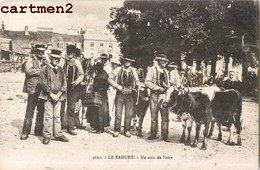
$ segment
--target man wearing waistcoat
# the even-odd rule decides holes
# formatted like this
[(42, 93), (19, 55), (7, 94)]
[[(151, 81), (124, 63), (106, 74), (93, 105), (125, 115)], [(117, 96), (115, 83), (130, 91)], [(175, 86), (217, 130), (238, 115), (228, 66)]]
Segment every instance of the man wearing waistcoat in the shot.
[(166, 94), (166, 88), (170, 85), (169, 80), (169, 75), (166, 69), (165, 68), (166, 65), (169, 61), (166, 55), (162, 54), (158, 54), (155, 58), (155, 62), (153, 66), (149, 68), (146, 77), (145, 81), (145, 85), (151, 90), (150, 96), (150, 100), (151, 120), (151, 129), (150, 127), (151, 134), (148, 138), (148, 140), (152, 140), (157, 138), (156, 137), (158, 129), (158, 113), (160, 110), (161, 116), (161, 134), (162, 138), (165, 142), (169, 142), (168, 136), (169, 118), (169, 113), (168, 109), (163, 107), (162, 104)]
[(67, 132), (71, 135), (77, 135), (77, 134), (74, 129), (75, 123), (76, 114), (75, 111), (75, 107), (77, 100), (80, 95), (81, 89), (80, 83), (82, 82), (84, 77), (84, 73), (82, 67), (82, 66), (79, 60), (75, 58), (76, 52), (76, 46), (74, 45), (68, 45), (67, 48), (66, 66), (67, 84)]
[(131, 127), (131, 121), (133, 113), (133, 96), (135, 84), (139, 85), (139, 79), (136, 70), (131, 66), (132, 64), (135, 60), (128, 58), (121, 58), (123, 65), (122, 67), (118, 67), (112, 71), (110, 75), (109, 76), (108, 80), (111, 86), (118, 90), (116, 91), (115, 104), (115, 124), (113, 137), (118, 137), (120, 132), (123, 107), (125, 107), (124, 129), (124, 135), (127, 137), (131, 137), (130, 131)]

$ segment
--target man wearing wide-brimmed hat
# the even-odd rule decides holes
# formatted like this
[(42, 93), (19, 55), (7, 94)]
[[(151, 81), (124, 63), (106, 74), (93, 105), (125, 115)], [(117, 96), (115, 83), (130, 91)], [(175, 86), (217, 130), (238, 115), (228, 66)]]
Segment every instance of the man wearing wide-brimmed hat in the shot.
[(65, 94), (67, 87), (66, 77), (65, 74), (64, 70), (60, 67), (58, 65), (61, 58), (61, 52), (60, 50), (52, 49), (50, 55), (49, 53), (50, 63), (42, 68), (41, 79), (42, 91), (39, 97), (40, 99), (44, 100), (44, 115), (43, 138), (43, 144), (48, 144), (53, 134), (56, 140), (66, 142), (68, 142), (68, 140), (63, 134), (61, 130), (60, 110), (61, 108), (61, 101), (65, 100)]
[(29, 136), (31, 130), (33, 115), (34, 117), (34, 112), (36, 105), (37, 107), (37, 112), (35, 128), (35, 135), (39, 135), (40, 136), (42, 132), (43, 112), (43, 104), (40, 102), (38, 102), (38, 98), (41, 90), (40, 82), (41, 64), (42, 57), (44, 50), (43, 52), (44, 49), (33, 47), (31, 51), (31, 57), (24, 63), (25, 65), (25, 79), (23, 88), (23, 92), (28, 93), (27, 105), (22, 132), (21, 136), (20, 137), (21, 140), (26, 140)]
[(81, 91), (81, 87), (80, 83), (83, 81), (84, 77), (84, 73), (82, 67), (82, 66), (79, 60), (74, 57), (76, 57), (77, 49), (75, 45), (69, 45), (68, 44), (66, 54), (67, 52), (66, 61), (66, 65), (67, 85), (67, 132), (71, 135), (77, 135), (77, 134), (74, 129), (75, 123), (76, 114), (75, 113), (75, 106)]
[(136, 87), (134, 86), (139, 84), (139, 79), (136, 70), (131, 66), (132, 64), (135, 60), (129, 57), (123, 57), (125, 58), (121, 58), (122, 63), (122, 67), (118, 67), (112, 71), (110, 75), (109, 76), (108, 80), (112, 87), (113, 87), (117, 90), (115, 100), (115, 124), (114, 131), (115, 131), (113, 135), (114, 137), (118, 137), (120, 132), (121, 126), (121, 122), (123, 107), (125, 107), (125, 111), (124, 130), (124, 135), (127, 137), (131, 137), (130, 131), (131, 125), (131, 121), (133, 114), (133, 89)]
[(151, 90), (150, 99), (151, 121), (151, 129), (150, 127), (151, 134), (148, 138), (148, 140), (152, 140), (157, 138), (156, 137), (158, 129), (158, 113), (160, 110), (161, 116), (161, 134), (162, 138), (165, 142), (169, 142), (168, 135), (169, 118), (169, 114), (168, 109), (163, 107), (162, 104), (165, 97), (166, 91), (166, 89), (170, 86), (169, 77), (168, 71), (165, 68), (167, 64), (169, 61), (166, 55), (162, 54), (157, 54), (154, 60), (155, 62), (153, 66), (149, 68), (146, 77), (145, 81), (145, 85)]

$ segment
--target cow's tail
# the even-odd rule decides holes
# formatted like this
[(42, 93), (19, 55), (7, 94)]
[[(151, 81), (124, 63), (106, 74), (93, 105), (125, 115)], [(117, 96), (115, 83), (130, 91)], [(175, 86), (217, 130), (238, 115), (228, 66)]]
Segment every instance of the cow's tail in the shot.
[(237, 132), (239, 135), (242, 129), (242, 122), (241, 118), (242, 112), (242, 98), (241, 94), (237, 91), (238, 99), (237, 104), (237, 108), (235, 116), (235, 119), (237, 128)]

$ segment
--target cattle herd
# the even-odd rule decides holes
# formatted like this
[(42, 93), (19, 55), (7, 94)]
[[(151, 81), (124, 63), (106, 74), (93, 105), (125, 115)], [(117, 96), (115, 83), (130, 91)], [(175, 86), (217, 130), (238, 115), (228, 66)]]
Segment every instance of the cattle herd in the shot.
[[(241, 94), (236, 90), (232, 89), (224, 90), (220, 88), (216, 87), (184, 88), (177, 88), (176, 86), (172, 86), (168, 88), (163, 106), (168, 108), (172, 110), (176, 114), (181, 116), (183, 131), (181, 137), (180, 142), (193, 147), (197, 147), (199, 140), (200, 129), (202, 124), (204, 124), (203, 137), (201, 148), (203, 150), (207, 149), (206, 138), (210, 138), (213, 134), (214, 125), (217, 124), (219, 130), (217, 140), (220, 141), (222, 140), (221, 126), (226, 126), (229, 133), (229, 137), (226, 144), (229, 145), (242, 145), (240, 134), (242, 128), (241, 124), (242, 98)], [(149, 104), (147, 96), (148, 96), (147, 89), (143, 88), (137, 98), (137, 101), (135, 105), (134, 112), (139, 121), (138, 126), (138, 130), (136, 127), (136, 118), (132, 119), (134, 120), (133, 130), (137, 130), (137, 135), (138, 136), (142, 136), (142, 125), (145, 114)], [(237, 142), (235, 143), (232, 139), (232, 133), (231, 128), (233, 124), (235, 128), (237, 136)], [(194, 141), (191, 143), (191, 137), (192, 125), (194, 121), (196, 126)], [(186, 128), (188, 132), (187, 139), (186, 137)]]

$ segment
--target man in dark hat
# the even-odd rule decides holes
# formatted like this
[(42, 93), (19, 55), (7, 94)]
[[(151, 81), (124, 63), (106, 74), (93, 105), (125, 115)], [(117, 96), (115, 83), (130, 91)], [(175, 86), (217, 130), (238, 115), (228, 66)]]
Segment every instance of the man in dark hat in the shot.
[(168, 109), (163, 107), (162, 104), (166, 94), (166, 90), (169, 85), (170, 85), (168, 72), (165, 68), (167, 64), (169, 61), (166, 55), (162, 54), (158, 54), (155, 58), (154, 60), (155, 62), (153, 66), (149, 68), (146, 77), (145, 81), (145, 85), (151, 90), (150, 99), (151, 121), (151, 134), (148, 138), (148, 140), (152, 140), (157, 138), (156, 137), (158, 129), (158, 113), (160, 110), (161, 116), (161, 134), (162, 138), (165, 142), (169, 142), (168, 135), (169, 118), (169, 114)]
[(113, 137), (118, 137), (120, 132), (121, 126), (121, 122), (123, 107), (125, 107), (124, 134), (127, 137), (131, 137), (130, 131), (131, 125), (131, 121), (133, 114), (133, 88), (134, 90), (136, 84), (139, 85), (139, 79), (136, 70), (132, 67), (131, 66), (132, 64), (135, 60), (128, 58), (121, 58), (123, 66), (122, 67), (118, 67), (112, 71), (110, 75), (109, 76), (108, 80), (111, 86), (117, 89), (115, 100), (115, 124)]
[(60, 50), (52, 49), (50, 55), (50, 64), (44, 66), (41, 75), (41, 79), (42, 91), (39, 97), (40, 99), (44, 100), (44, 115), (43, 138), (43, 144), (48, 144), (53, 134), (56, 140), (60, 141), (67, 142), (70, 140), (64, 136), (61, 130), (60, 112), (61, 106), (61, 101), (65, 100), (65, 94), (67, 87), (66, 78), (64, 70), (60, 67), (58, 65), (61, 58), (61, 52)]
[(35, 135), (40, 136), (41, 136), (42, 132), (43, 124), (43, 104), (42, 102), (38, 102), (38, 98), (41, 90), (40, 82), (41, 64), (42, 56), (44, 52), (40, 49), (34, 47), (31, 52), (31, 57), (26, 61), (25, 66), (25, 79), (23, 88), (23, 92), (28, 93), (27, 105), (25, 117), (21, 136), (20, 137), (21, 140), (26, 140), (29, 136), (31, 130), (33, 115), (34, 117), (34, 111), (38, 103), (35, 130)]
[(83, 80), (84, 76), (84, 72), (83, 71), (82, 66), (79, 60), (75, 58), (76, 53), (76, 49), (77, 49), (75, 45), (69, 45), (68, 44), (66, 54), (67, 52), (66, 65), (67, 85), (67, 132), (71, 135), (77, 135), (77, 134), (74, 129), (75, 123), (75, 118), (76, 116), (75, 111), (75, 107), (77, 100), (80, 95), (81, 88), (80, 84)]

